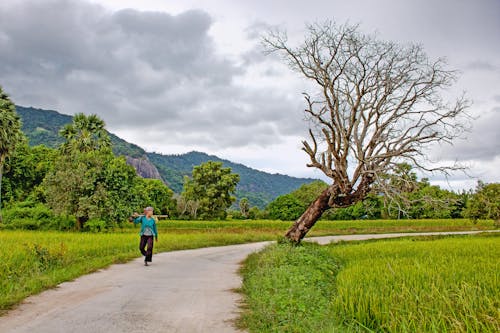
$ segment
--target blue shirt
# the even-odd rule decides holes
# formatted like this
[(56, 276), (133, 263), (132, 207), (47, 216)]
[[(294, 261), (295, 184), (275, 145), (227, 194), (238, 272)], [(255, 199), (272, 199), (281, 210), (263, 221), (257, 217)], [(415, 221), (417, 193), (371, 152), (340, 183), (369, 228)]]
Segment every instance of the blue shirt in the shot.
[(154, 236), (157, 237), (158, 235), (157, 231), (156, 222), (154, 218), (152, 217), (148, 218), (145, 216), (140, 216), (134, 219), (134, 224), (141, 223), (141, 227), (140, 234), (141, 236), (144, 235), (145, 229), (148, 228), (152, 231)]

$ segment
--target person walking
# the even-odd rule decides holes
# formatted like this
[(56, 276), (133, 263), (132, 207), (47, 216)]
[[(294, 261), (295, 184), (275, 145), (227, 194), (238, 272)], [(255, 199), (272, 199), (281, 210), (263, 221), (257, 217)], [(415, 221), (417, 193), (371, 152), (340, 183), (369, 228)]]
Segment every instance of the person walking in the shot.
[(132, 216), (131, 222), (135, 224), (141, 223), (140, 237), (140, 243), (139, 248), (143, 256), (145, 256), (144, 265), (148, 267), (148, 263), (152, 262), (153, 247), (154, 245), (153, 236), (154, 240), (158, 241), (158, 234), (157, 230), (156, 221), (153, 215), (153, 207), (146, 207), (144, 210), (144, 215), (140, 215), (135, 212)]

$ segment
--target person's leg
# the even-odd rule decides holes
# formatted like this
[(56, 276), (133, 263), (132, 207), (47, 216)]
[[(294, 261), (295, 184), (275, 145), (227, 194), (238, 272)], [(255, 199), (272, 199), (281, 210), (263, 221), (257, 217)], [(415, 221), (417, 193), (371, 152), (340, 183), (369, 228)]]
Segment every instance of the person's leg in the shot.
[(153, 236), (148, 236), (147, 243), (146, 259), (145, 259), (147, 262), (151, 262), (152, 261), (153, 247), (154, 245)]
[(147, 256), (147, 253), (145, 249), (147, 244), (147, 236), (142, 235), (140, 239), (140, 243), (139, 247), (140, 251), (143, 256)]

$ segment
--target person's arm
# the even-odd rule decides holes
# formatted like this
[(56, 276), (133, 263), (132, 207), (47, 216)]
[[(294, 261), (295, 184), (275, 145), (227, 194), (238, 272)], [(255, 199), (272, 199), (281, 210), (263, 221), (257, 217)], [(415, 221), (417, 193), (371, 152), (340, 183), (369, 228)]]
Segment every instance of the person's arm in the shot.
[(155, 240), (158, 241), (158, 234), (157, 230), (156, 219), (155, 222), (153, 224), (153, 231), (155, 236)]
[(135, 217), (133, 223), (135, 224), (142, 223), (142, 217), (141, 215), (137, 215), (139, 216)]

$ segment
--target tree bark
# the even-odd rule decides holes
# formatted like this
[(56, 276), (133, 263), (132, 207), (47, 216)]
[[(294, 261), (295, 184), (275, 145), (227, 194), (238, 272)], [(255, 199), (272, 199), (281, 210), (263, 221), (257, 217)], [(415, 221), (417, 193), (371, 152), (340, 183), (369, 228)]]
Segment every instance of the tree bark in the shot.
[(81, 231), (82, 230), (85, 223), (86, 221), (87, 223), (88, 217), (77, 217), (76, 220), (76, 226), (77, 230)]
[(285, 236), (293, 242), (298, 243), (302, 240), (307, 233), (314, 225), (324, 212), (330, 208), (329, 203), (331, 192), (330, 188), (328, 188), (320, 194), (316, 200), (311, 203), (311, 204), (295, 223), (290, 227)]

